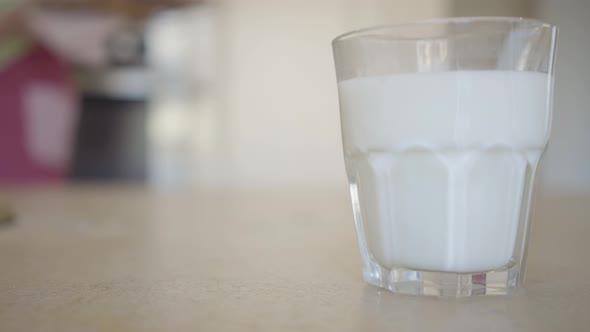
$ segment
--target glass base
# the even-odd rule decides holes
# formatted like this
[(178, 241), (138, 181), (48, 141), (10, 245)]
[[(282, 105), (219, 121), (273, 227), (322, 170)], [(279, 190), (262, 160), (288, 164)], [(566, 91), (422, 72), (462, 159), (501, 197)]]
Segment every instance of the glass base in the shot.
[(459, 273), (415, 270), (402, 268), (385, 269), (371, 258), (368, 266), (364, 266), (363, 273), (364, 280), (371, 285), (387, 289), (395, 293), (425, 296), (465, 297), (479, 295), (503, 295), (507, 294), (517, 287), (520, 273), (518, 266), (494, 271), (471, 273)]

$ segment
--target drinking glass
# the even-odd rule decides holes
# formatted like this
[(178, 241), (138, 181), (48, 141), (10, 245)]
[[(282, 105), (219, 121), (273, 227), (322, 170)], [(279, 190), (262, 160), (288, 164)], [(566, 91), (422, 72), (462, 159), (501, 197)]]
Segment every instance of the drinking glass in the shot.
[(553, 68), (557, 31), (555, 26), (537, 20), (505, 17), (473, 17), (440, 19), (353, 31), (337, 37), (332, 43), (337, 75), (344, 156), (361, 256), (364, 281), (400, 293), (421, 295), (466, 296), (481, 294), (504, 294), (523, 283), (531, 204), (536, 167), (549, 139), (552, 111)]

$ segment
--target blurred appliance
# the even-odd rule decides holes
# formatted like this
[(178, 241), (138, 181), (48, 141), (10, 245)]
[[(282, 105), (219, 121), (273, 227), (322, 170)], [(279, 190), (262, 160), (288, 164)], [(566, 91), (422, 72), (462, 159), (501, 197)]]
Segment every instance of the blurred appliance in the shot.
[(82, 84), (82, 108), (71, 175), (77, 179), (145, 181), (146, 175), (146, 105), (150, 88), (150, 72), (144, 60), (143, 32), (139, 29), (125, 29), (115, 34), (109, 39), (108, 46), (109, 61), (106, 67), (80, 70), (80, 77)]

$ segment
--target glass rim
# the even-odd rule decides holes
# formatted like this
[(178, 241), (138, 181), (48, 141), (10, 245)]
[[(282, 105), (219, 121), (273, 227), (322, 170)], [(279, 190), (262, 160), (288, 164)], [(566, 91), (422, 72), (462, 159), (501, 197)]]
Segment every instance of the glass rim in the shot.
[[(356, 37), (361, 37), (369, 32), (380, 31), (403, 27), (437, 24), (460, 23), (489, 22), (524, 22), (529, 23), (534, 26), (547, 28), (556, 29), (556, 25), (548, 23), (538, 19), (521, 17), (499, 16), (470, 16), (466, 17), (458, 17), (438, 18), (421, 20), (410, 22), (394, 24), (379, 25), (350, 31), (346, 32), (335, 37), (332, 41), (332, 45), (333, 45), (341, 41)], [(415, 38), (418, 40), (421, 38)]]

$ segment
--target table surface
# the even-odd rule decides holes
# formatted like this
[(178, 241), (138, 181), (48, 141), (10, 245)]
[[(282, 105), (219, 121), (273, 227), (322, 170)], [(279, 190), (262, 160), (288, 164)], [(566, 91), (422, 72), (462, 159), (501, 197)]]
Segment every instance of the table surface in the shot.
[(72, 186), (3, 190), (0, 194), (0, 201), (8, 202), (18, 215), (15, 224), (0, 226), (0, 331), (405, 331), (590, 331), (590, 198), (564, 197), (537, 201), (531, 237), (526, 288), (511, 295), (454, 299), (397, 295), (363, 284), (350, 207), (345, 192), (314, 191), (299, 193), (199, 193), (159, 192), (143, 188), (124, 186)]

